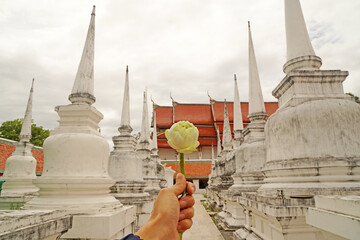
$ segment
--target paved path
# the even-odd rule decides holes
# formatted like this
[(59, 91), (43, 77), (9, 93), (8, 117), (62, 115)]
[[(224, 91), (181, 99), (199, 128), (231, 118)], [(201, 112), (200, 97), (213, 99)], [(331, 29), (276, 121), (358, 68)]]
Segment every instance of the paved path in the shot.
[(204, 199), (203, 195), (199, 194), (194, 194), (195, 201), (195, 205), (194, 207), (195, 211), (195, 215), (193, 218), (193, 223), (192, 227), (183, 234), (183, 240), (224, 240), (224, 239), (219, 231), (215, 225), (200, 201), (202, 199)]

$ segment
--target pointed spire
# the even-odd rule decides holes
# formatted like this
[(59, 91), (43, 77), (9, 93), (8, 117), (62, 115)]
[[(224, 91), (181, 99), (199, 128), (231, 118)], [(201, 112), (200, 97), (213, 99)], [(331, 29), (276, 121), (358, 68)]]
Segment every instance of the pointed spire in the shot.
[(218, 157), (221, 156), (222, 149), (220, 136), (220, 132), (218, 128), (217, 129), (217, 155)]
[(211, 160), (212, 166), (211, 170), (212, 168), (211, 172), (213, 172), (213, 169), (215, 165), (215, 160), (214, 151), (214, 147), (212, 143), (211, 150)]
[(132, 131), (132, 129), (130, 123), (130, 103), (129, 84), (129, 75), (128, 66), (126, 66), (126, 73), (124, 91), (123, 100), (122, 113), (121, 118), (121, 122), (119, 130), (120, 133), (126, 133), (130, 134)]
[(315, 55), (315, 53), (309, 37), (301, 7), (299, 0), (285, 0), (285, 21), (286, 31), (287, 53), (287, 62), (284, 66), (284, 72), (287, 73), (294, 69), (319, 69), (321, 65), (321, 59)]
[(85, 103), (90, 105), (95, 102), (94, 91), (94, 50), (95, 28), (95, 6), (93, 6), (90, 23), (85, 44), (80, 62), (74, 83), (71, 94), (69, 96), (69, 100), (74, 104), (81, 104)]
[(234, 74), (234, 108), (233, 112), (234, 116), (234, 132), (238, 132), (242, 130), (243, 130), (243, 122), (241, 108), (239, 96), (237, 81), (236, 74)]
[(212, 143), (211, 152), (212, 155), (210, 156), (213, 158), (210, 158), (214, 161), (215, 158), (214, 153), (214, 147)]
[(260, 82), (256, 60), (253, 44), (250, 26), (250, 22), (248, 22), (249, 40), (249, 115), (256, 113), (266, 113), (265, 108), (262, 92)]
[(145, 147), (149, 147), (150, 142), (149, 126), (148, 112), (147, 97), (147, 93), (148, 92), (144, 91), (143, 96), (143, 107), (142, 120), (141, 133), (139, 141), (140, 143), (145, 144)]
[(33, 92), (34, 78), (33, 78), (27, 105), (26, 110), (24, 116), (23, 124), (21, 130), (19, 137), (21, 142), (29, 142), (32, 136), (31, 135), (32, 116), (32, 106)]
[(225, 98), (224, 107), (224, 118), (223, 135), (223, 150), (226, 151), (230, 151), (232, 147), (231, 139), (232, 141), (232, 139), (230, 126), (228, 114), (226, 100)]
[(152, 150), (155, 155), (158, 155), (158, 151), (157, 138), (157, 128), (156, 123), (157, 125), (156, 118), (156, 112), (154, 109), (153, 114), (153, 120), (154, 118), (153, 123), (154, 124), (153, 131), (153, 136), (152, 140), (153, 144)]

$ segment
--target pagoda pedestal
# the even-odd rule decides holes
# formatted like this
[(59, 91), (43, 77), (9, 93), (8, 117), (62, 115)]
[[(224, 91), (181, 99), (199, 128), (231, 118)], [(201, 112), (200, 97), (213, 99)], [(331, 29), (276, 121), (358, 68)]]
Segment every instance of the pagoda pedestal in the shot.
[(109, 174), (116, 182), (110, 189), (112, 195), (124, 205), (136, 205), (136, 218), (137, 218), (135, 230), (137, 230), (144, 225), (150, 217), (152, 211), (153, 203), (151, 196), (145, 190), (147, 183), (143, 180), (142, 165), (142, 160), (137, 155), (135, 151), (136, 143), (136, 139), (131, 134), (131, 128), (121, 127), (119, 129), (121, 135), (113, 137), (114, 149), (110, 154), (109, 165)]

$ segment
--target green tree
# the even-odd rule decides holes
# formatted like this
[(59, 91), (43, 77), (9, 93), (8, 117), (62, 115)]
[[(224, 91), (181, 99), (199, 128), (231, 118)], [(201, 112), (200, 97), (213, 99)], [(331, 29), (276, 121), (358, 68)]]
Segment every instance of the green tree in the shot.
[(346, 94), (353, 97), (354, 97), (356, 102), (359, 102), (360, 101), (359, 97), (349, 92), (347, 93)]
[[(0, 137), (16, 141), (20, 141), (19, 136), (23, 122), (23, 119), (15, 119), (15, 120), (3, 122), (0, 127)], [(29, 141), (36, 146), (43, 146), (43, 143), (45, 139), (49, 136), (50, 132), (49, 130), (45, 129), (41, 126), (36, 126), (36, 124), (32, 124), (31, 129), (32, 137), (33, 138)]]

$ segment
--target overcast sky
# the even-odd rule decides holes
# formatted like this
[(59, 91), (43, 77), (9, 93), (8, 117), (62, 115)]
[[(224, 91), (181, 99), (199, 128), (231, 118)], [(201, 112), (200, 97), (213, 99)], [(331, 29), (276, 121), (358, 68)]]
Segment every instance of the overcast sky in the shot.
[[(70, 104), (68, 100), (82, 52), (89, 23), (92, 5), (96, 4), (95, 51), (95, 95), (97, 102), (93, 105), (105, 115), (100, 124), (104, 136), (111, 143), (111, 136), (118, 135), (117, 129), (120, 122), (125, 72), (126, 65), (129, 65), (130, 75), (131, 122), (135, 134), (140, 128), (142, 105), (142, 93), (146, 87), (149, 94), (158, 105), (172, 105), (169, 96), (170, 90), (174, 99), (179, 102), (208, 103), (207, 89), (213, 99), (233, 101), (233, 74), (237, 73), (241, 101), (248, 101), (248, 44), (247, 21), (251, 21), (252, 33), (262, 88), (265, 101), (276, 101), (271, 93), (284, 76), (282, 67), (286, 60), (286, 45), (283, 0), (150, 0), (116, 0), (110, 1), (72, 0), (0, 0), (0, 122), (23, 117), (32, 77), (35, 78), (33, 109), (33, 117), (36, 124), (52, 130), (57, 126), (58, 115), (54, 111), (54, 106)], [(322, 58), (323, 64), (322, 69), (339, 69), (349, 71), (350, 75), (344, 83), (344, 91), (360, 95), (360, 0), (301, 0), (302, 8), (316, 54)]]

